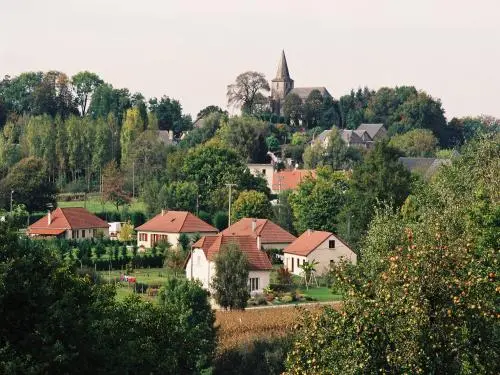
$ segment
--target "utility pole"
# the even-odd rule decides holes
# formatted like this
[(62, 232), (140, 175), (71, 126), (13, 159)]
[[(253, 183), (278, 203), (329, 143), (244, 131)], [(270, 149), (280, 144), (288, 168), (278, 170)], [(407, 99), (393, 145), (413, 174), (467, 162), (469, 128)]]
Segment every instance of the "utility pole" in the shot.
[(225, 183), (227, 184), (225, 185), (229, 187), (229, 202), (228, 219), (228, 228), (231, 224), (231, 210), (232, 188), (234, 186), (236, 186), (236, 184), (229, 183)]
[(135, 198), (135, 161), (133, 161), (133, 198)]
[(13, 203), (13, 193), (16, 191), (12, 190), (11, 189), (10, 200), (10, 212), (12, 215)]

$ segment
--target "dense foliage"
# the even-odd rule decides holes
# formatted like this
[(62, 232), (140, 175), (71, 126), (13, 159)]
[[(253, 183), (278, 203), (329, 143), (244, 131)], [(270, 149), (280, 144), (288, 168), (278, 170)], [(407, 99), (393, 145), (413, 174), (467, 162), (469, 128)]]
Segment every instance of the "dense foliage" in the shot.
[(116, 302), (114, 290), (111, 286), (96, 284), (85, 274), (77, 274), (46, 247), (43, 242), (19, 241), (3, 224), (0, 228), (0, 310), (2, 317), (0, 328), (0, 372), (7, 374), (69, 373), (86, 374), (160, 373), (164, 374), (197, 373), (210, 366), (215, 344), (214, 316), (207, 299), (207, 293), (197, 284), (187, 281), (170, 281), (161, 293), (160, 303), (156, 305), (131, 297), (122, 302)]
[(339, 312), (327, 308), (321, 315), (306, 315), (299, 335), (288, 357), (288, 374), (341, 373), (345, 374), (378, 373), (495, 374), (499, 372), (499, 354), (500, 332), (498, 322), (498, 261), (500, 212), (499, 208), (500, 198), (497, 187), (500, 183), (497, 171), (500, 166), (500, 140), (498, 136), (470, 145), (464, 155), (442, 171), (430, 185), (414, 193), (412, 208), (397, 212), (381, 210), (371, 225), (363, 247), (361, 261), (356, 268), (343, 264), (334, 270), (338, 285), (345, 291), (344, 308)]

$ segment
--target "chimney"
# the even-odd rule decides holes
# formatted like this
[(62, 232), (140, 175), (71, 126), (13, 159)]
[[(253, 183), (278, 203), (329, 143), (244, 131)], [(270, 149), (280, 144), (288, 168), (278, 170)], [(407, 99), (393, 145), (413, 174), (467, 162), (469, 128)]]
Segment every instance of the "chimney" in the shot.
[(257, 221), (254, 217), (252, 220), (252, 232), (255, 232), (256, 231), (256, 227)]
[(310, 236), (312, 234), (312, 230), (311, 229), (307, 229), (307, 234)]
[(49, 209), (48, 214), (48, 225), (51, 225), (52, 219), (51, 215), (51, 211)]
[(162, 209), (161, 212), (161, 216), (164, 216), (166, 212), (165, 209)]
[(261, 237), (259, 234), (257, 237), (257, 247), (260, 251), (261, 249)]

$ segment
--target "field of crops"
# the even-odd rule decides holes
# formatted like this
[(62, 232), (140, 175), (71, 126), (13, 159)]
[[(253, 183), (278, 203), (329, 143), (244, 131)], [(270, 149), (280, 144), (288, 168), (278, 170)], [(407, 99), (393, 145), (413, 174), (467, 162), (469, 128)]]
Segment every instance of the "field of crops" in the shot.
[(319, 305), (310, 305), (299, 307), (287, 307), (256, 309), (248, 309), (244, 311), (216, 311), (216, 323), (219, 328), (219, 339), (218, 352), (221, 353), (225, 351), (259, 339), (266, 339), (284, 336), (293, 332), (300, 320), (300, 316), (305, 309), (314, 310), (320, 309)]

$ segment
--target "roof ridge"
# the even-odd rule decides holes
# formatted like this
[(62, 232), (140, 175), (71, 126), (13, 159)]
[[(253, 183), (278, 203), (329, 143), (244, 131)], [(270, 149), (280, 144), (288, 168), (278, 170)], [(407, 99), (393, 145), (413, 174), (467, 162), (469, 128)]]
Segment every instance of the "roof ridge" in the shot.
[(183, 218), (182, 224), (179, 229), (179, 231), (182, 231), (183, 230), (185, 223), (186, 225), (187, 218), (190, 213), (191, 212), (186, 211), (180, 212), (185, 213), (184, 220)]

